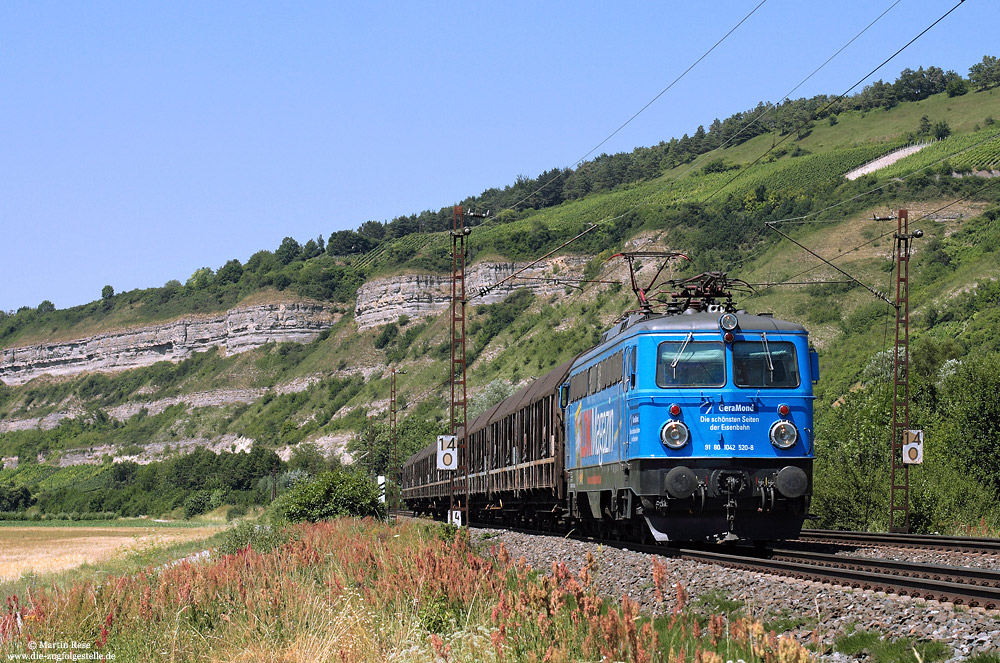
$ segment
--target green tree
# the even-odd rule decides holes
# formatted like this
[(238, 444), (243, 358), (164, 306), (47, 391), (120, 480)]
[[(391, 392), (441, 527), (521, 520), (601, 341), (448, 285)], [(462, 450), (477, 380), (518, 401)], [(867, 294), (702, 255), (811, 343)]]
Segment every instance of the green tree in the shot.
[(939, 140), (942, 140), (946, 138), (950, 135), (951, 131), (950, 127), (947, 122), (943, 120), (935, 123), (933, 131), (935, 138)]
[(881, 529), (887, 525), (888, 483), (889, 468), (887, 414), (889, 410), (889, 390), (872, 385), (850, 393), (842, 399), (835, 415), (823, 419), (817, 431), (818, 445), (816, 456), (812, 510), (819, 515), (818, 526), (860, 530)]
[(965, 95), (968, 91), (968, 85), (966, 81), (960, 77), (958, 78), (954, 78), (947, 83), (946, 90), (948, 97), (953, 97)]
[(20, 511), (26, 509), (34, 503), (34, 502), (27, 487), (21, 486), (17, 487), (11, 486), (0, 486), (0, 511), (7, 512)]
[(385, 235), (385, 227), (381, 222), (370, 220), (365, 222), (359, 227), (358, 232), (361, 235), (372, 241), (377, 242), (383, 239)]
[(232, 283), (238, 282), (242, 276), (244, 268), (238, 259), (233, 259), (226, 262), (224, 266), (219, 269), (216, 275), (217, 282), (221, 284)]
[(976, 85), (979, 90), (984, 90), (990, 87), (1000, 84), (1000, 59), (994, 56), (984, 55), (983, 60), (979, 63), (972, 66), (969, 71), (969, 79), (972, 84)]
[(284, 237), (279, 247), (274, 254), (279, 263), (283, 265), (288, 265), (294, 260), (300, 257), (302, 253), (302, 248), (298, 242), (292, 237)]
[(312, 522), (346, 516), (383, 516), (384, 506), (379, 502), (378, 488), (374, 481), (359, 472), (344, 469), (321, 474), (312, 481), (297, 484), (282, 501), (280, 508), (284, 516), (291, 522)]
[(323, 252), (316, 240), (310, 239), (303, 245), (301, 256), (303, 260), (307, 260), (323, 253)]
[[(331, 255), (336, 255), (343, 256), (366, 252), (374, 247), (374, 241), (362, 233), (355, 232), (350, 230), (344, 230), (331, 233), (327, 246), (327, 252)], [(378, 225), (379, 229), (383, 226)]]
[(991, 353), (958, 363), (954, 371), (942, 378), (938, 398), (937, 422), (933, 427), (933, 434), (958, 462), (964, 471), (988, 484), (996, 491), (1000, 491), (1000, 454), (995, 453), (996, 440), (1000, 438), (1000, 356)]
[(279, 263), (272, 252), (265, 250), (254, 253), (249, 259), (245, 266), (245, 270), (255, 273), (263, 274), (273, 270), (279, 267)]
[(490, 383), (471, 398), (469, 405), (467, 416), (469, 422), (510, 396), (516, 391), (513, 385), (505, 380), (497, 378)]
[(55, 305), (49, 300), (43, 300), (37, 307), (38, 312), (43, 314), (50, 313), (55, 311)]
[(194, 272), (185, 284), (188, 287), (198, 290), (208, 288), (213, 282), (215, 276), (213, 270), (207, 267), (202, 267)]
[(110, 285), (106, 285), (102, 288), (101, 295), (102, 300), (107, 301), (113, 298), (115, 294), (114, 288)]
[(288, 464), (289, 470), (303, 470), (312, 476), (316, 476), (326, 469), (326, 461), (322, 453), (316, 444), (312, 442), (302, 442), (293, 448)]

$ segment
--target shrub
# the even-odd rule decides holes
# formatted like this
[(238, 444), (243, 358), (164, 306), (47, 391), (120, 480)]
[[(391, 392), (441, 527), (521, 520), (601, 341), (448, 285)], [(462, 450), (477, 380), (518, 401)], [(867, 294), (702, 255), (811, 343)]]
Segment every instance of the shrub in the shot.
[(313, 481), (296, 485), (290, 492), (280, 506), (281, 511), (288, 520), (294, 522), (308, 521), (312, 522), (344, 516), (383, 516), (384, 506), (379, 501), (377, 485), (367, 477), (357, 472), (346, 470), (339, 470), (321, 474)]
[(398, 336), (399, 329), (396, 323), (392, 323), (385, 326), (377, 337), (375, 338), (374, 343), (375, 347), (379, 349), (383, 349)]
[(185, 518), (190, 518), (204, 513), (209, 510), (211, 501), (211, 493), (208, 491), (198, 491), (191, 494), (184, 502), (184, 514)]
[(258, 553), (267, 553), (290, 541), (294, 538), (289, 530), (272, 525), (243, 521), (228, 531), (223, 541), (216, 549), (216, 556), (231, 555), (236, 554), (248, 547)]

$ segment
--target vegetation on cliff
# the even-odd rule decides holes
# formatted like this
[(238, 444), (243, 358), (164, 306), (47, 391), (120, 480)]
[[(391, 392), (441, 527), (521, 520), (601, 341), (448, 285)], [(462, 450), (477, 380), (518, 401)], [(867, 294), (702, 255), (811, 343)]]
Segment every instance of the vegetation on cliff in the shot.
[[(992, 114), (1000, 97), (995, 83), (960, 85), (965, 80), (931, 68), (903, 73), (895, 83), (872, 85), (861, 94), (816, 114), (829, 98), (781, 103), (765, 125), (749, 124), (752, 113), (738, 114), (691, 136), (622, 155), (603, 155), (571, 172), (558, 170), (462, 201), (468, 207), (503, 211), (477, 223), (469, 239), (470, 258), (533, 259), (553, 249), (594, 223), (599, 226), (571, 247), (589, 257), (588, 278), (614, 274), (607, 258), (636, 238), (689, 253), (694, 262), (678, 273), (723, 269), (752, 283), (844, 280), (765, 228), (765, 223), (794, 219), (780, 227), (804, 244), (841, 257), (837, 264), (880, 291), (891, 292), (893, 227), (870, 217), (902, 207), (924, 210), (930, 218), (910, 217), (925, 232), (912, 263), (913, 426), (927, 430), (926, 466), (914, 471), (915, 525), (923, 530), (957, 530), (984, 519), (996, 529), (1000, 469), (982, 458), (1000, 425), (1000, 405), (988, 399), (996, 393), (997, 285), (986, 276), (998, 272), (1000, 180), (952, 175), (993, 165), (1000, 141)], [(177, 364), (163, 363), (118, 374), (35, 381), (20, 387), (0, 387), (0, 417), (25, 420), (75, 410), (55, 427), (0, 433), (0, 454), (34, 464), (39, 454), (49, 462), (70, 449), (110, 444), (125, 454), (151, 442), (168, 445), (229, 435), (254, 439), (265, 448), (297, 445), (339, 432), (354, 433), (350, 449), (366, 472), (385, 473), (388, 463), (389, 365), (399, 366), (400, 456), (404, 456), (446, 430), (448, 316), (395, 322), (360, 334), (347, 315), (314, 343), (270, 345), (233, 357), (207, 352)], [(26, 308), (0, 320), (0, 344), (8, 347), (53, 334), (226, 308), (248, 297), (302, 295), (348, 310), (357, 286), (372, 275), (411, 270), (444, 272), (450, 269), (450, 207), (300, 242), (292, 238), (241, 263), (235, 260), (157, 289), (120, 294), (106, 288), (101, 300), (76, 309)], [(891, 334), (892, 309), (853, 283), (817, 283), (797, 288), (760, 287), (742, 305), (806, 323), (821, 351), (823, 378), (817, 390), (817, 511), (822, 523), (884, 528), (888, 495), (886, 338)], [(480, 305), (473, 292), (468, 309), (469, 367), (473, 395), (488, 383), (499, 397), (591, 345), (613, 318), (633, 305), (626, 287), (567, 284), (564, 296), (534, 297), (524, 290), (500, 304)], [(118, 419), (110, 411), (223, 388), (262, 390), (256, 400), (203, 407), (177, 404)], [(947, 138), (883, 171), (848, 182), (842, 173), (930, 132), (943, 122), (949, 127)], [(524, 196), (555, 177), (563, 188), (536, 198)], [(39, 508), (45, 504), (39, 485), (23, 483)], [(278, 386), (305, 379), (308, 387), (282, 391)], [(748, 165), (780, 140), (786, 141), (750, 169)], [(700, 157), (738, 134), (724, 150)]]

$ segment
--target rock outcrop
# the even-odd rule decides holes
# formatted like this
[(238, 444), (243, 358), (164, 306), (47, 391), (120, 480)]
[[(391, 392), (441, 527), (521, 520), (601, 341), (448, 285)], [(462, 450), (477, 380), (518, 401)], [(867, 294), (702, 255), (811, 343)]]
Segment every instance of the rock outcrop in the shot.
[(118, 371), (150, 365), (158, 361), (181, 361), (194, 353), (217, 346), (227, 353), (243, 352), (271, 342), (309, 342), (335, 321), (335, 314), (322, 305), (303, 302), (236, 307), (219, 316), (185, 318), (164, 324), (120, 330), (71, 341), (0, 350), (0, 381), (10, 385), (18, 385), (44, 374), (63, 376), (89, 371)]
[[(355, 311), (355, 320), (360, 330), (394, 322), (402, 315), (414, 318), (436, 315), (448, 309), (451, 301), (451, 275), (400, 275), (370, 280), (358, 289)], [(480, 290), (510, 276), (524, 267), (526, 263), (479, 263), (466, 268), (466, 294), (475, 305), (499, 302), (516, 289), (527, 288), (542, 297), (562, 291), (570, 281), (559, 283), (558, 278), (579, 279), (589, 258), (568, 256), (543, 261), (527, 269), (514, 278), (481, 297), (477, 296)]]

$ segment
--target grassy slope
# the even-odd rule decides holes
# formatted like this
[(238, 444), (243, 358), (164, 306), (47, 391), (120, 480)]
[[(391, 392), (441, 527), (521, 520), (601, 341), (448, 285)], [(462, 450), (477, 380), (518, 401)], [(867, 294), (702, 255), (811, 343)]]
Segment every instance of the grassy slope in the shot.
[[(787, 156), (755, 169), (729, 186), (730, 191), (745, 192), (763, 181), (777, 187), (784, 180), (790, 186), (854, 166), (901, 142), (904, 134), (915, 129), (922, 115), (947, 120), (957, 134), (982, 123), (999, 97), (992, 91), (951, 99), (943, 95), (886, 111), (842, 114), (834, 127), (821, 120), (803, 140), (790, 139), (785, 146), (800, 145), (814, 154), (795, 158)], [(172, 384), (168, 393), (189, 393), (214, 389), (260, 387), (312, 375), (344, 375), (366, 365), (376, 373), (332, 420), (327, 415), (311, 435), (360, 425), (360, 410), (385, 410), (389, 394), (386, 350), (375, 349), (373, 341), (378, 330), (360, 333), (347, 318), (334, 328), (328, 338), (305, 347), (291, 359), (269, 348), (229, 358), (218, 358)], [(535, 376), (592, 344), (598, 332), (632, 302), (627, 290), (602, 294), (571, 289), (563, 296), (535, 301), (526, 314), (492, 341), (469, 370), (472, 391), (495, 379), (519, 381)], [(528, 218), (508, 224), (488, 223), (472, 233), (471, 250), (487, 256), (488, 249), (541, 226), (569, 237), (585, 224), (612, 218), (633, 207), (645, 208), (705, 196), (735, 174), (696, 175), (696, 167), (682, 166), (657, 179), (537, 212)], [(745, 301), (750, 310), (767, 310), (808, 324), (836, 375), (830, 394), (849, 385), (856, 371), (882, 343), (883, 327), (874, 325), (861, 334), (844, 335), (840, 321), (873, 304), (873, 298), (859, 287), (845, 294), (818, 298), (803, 289), (771, 289)], [(424, 399), (441, 407), (447, 394), (446, 375), (448, 324), (444, 315), (421, 327), (408, 347), (388, 346), (408, 372), (399, 378), (399, 396), (409, 414)], [(796, 231), (807, 246), (824, 247), (823, 255), (838, 254), (884, 231), (867, 209), (843, 219)], [(772, 245), (754, 254), (737, 275), (755, 283), (787, 278), (810, 264), (811, 259), (789, 245)], [(367, 257), (373, 274), (389, 275), (403, 268), (393, 259), (394, 249), (403, 249), (411, 266), (422, 257), (438, 261), (451, 247), (446, 234), (406, 239)], [(996, 255), (990, 254), (972, 259), (927, 289), (915, 288), (912, 296), (917, 315), (924, 306), (969, 286), (984, 273), (996, 273)], [(80, 401), (74, 395), (84, 378), (76, 378), (55, 399), (29, 398), (33, 388), (44, 397), (45, 381), (11, 391), (6, 401), (0, 401), (0, 415), (39, 416)], [(838, 262), (863, 281), (888, 293), (891, 238), (885, 238)], [(251, 411), (232, 406), (187, 417), (176, 425), (163, 424), (154, 435), (168, 440), (182, 423), (184, 434), (212, 434), (243, 418), (267, 415), (264, 407), (252, 406)], [(293, 404), (290, 419), (298, 426), (320, 413), (333, 396), (321, 384)], [(46, 339), (67, 338), (144, 320), (140, 310), (92, 325), (84, 318), (69, 329), (57, 329)], [(716, 155), (731, 163), (747, 163), (771, 146), (771, 136), (761, 136)], [(158, 395), (133, 390), (104, 405), (131, 399), (155, 399)], [(928, 226), (929, 236), (954, 231), (957, 224)], [(243, 301), (268, 301), (280, 295), (264, 290)], [(818, 320), (822, 308), (836, 308), (837, 318)], [(840, 277), (828, 269), (810, 272), (807, 277)], [(469, 308), (469, 325), (480, 319), (474, 300)], [(659, 237), (660, 245), (670, 246), (671, 236)], [(901, 199), (890, 203), (890, 208), (911, 203)], [(878, 140), (885, 146), (857, 147)], [(919, 203), (929, 209), (941, 200)]]

